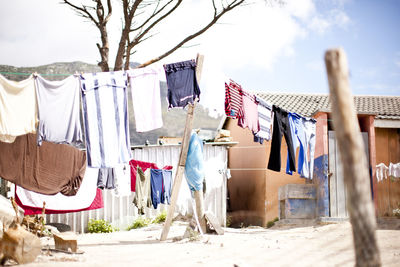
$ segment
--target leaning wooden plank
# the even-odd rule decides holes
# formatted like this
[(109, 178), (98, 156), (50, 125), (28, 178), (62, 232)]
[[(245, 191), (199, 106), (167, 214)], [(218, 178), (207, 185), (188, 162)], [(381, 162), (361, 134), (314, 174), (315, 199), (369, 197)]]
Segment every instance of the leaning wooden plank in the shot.
[(176, 202), (178, 197), (181, 184), (185, 167), (187, 153), (190, 137), (190, 133), (192, 128), (193, 118), (194, 106), (189, 103), (189, 107), (186, 120), (186, 124), (183, 137), (179, 162), (174, 181), (172, 189), (170, 205), (169, 205), (166, 219), (161, 236), (160, 240), (165, 241), (167, 237), (174, 213), (175, 209)]
[(224, 233), (224, 231), (221, 226), (217, 219), (212, 213), (208, 212), (206, 212), (205, 215), (206, 220), (209, 222), (218, 235), (223, 235)]
[(336, 132), (337, 142), (343, 164), (343, 170), (344, 180), (348, 190), (348, 209), (353, 230), (353, 235), (356, 257), (356, 266), (381, 266), (379, 249), (377, 243), (375, 231), (376, 225), (375, 214), (371, 196), (370, 185), (370, 179), (363, 141), (360, 131), (359, 125), (354, 106), (353, 98), (350, 91), (348, 76), (349, 72), (345, 53), (343, 49), (336, 49), (328, 50), (325, 55), (325, 62), (327, 71), (330, 90), (330, 96), (332, 107), (333, 126)]
[[(191, 133), (193, 122), (195, 104), (189, 104), (188, 109), (182, 142), (178, 166), (177, 169), (172, 189), (171, 198), (170, 204), (168, 208), (167, 217), (163, 229), (160, 240), (165, 241), (168, 235), (175, 209), (176, 202), (178, 197), (181, 184), (185, 167)], [(198, 55), (196, 61), (197, 61), (196, 70), (197, 81), (199, 82), (201, 77), (201, 70), (203, 59), (203, 55)]]

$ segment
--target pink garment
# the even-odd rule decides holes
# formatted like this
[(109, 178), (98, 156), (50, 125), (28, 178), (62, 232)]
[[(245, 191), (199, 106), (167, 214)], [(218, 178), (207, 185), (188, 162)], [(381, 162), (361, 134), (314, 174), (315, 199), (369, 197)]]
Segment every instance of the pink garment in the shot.
[[(95, 198), (90, 206), (84, 209), (74, 210), (64, 210), (62, 211), (45, 209), (45, 214), (60, 214), (76, 212), (91, 210), (103, 208), (104, 206), (102, 194), (102, 191), (99, 189), (97, 189)], [(15, 198), (16, 202), (23, 210), (24, 208), (24, 215), (30, 215), (41, 214), (42, 212), (42, 208), (38, 208), (26, 206), (22, 204), (16, 193)]]
[[(134, 192), (135, 192), (136, 188), (136, 179), (137, 167), (140, 167), (144, 173), (148, 168), (153, 169), (159, 169), (157, 165), (153, 163), (145, 162), (132, 159), (129, 163), (131, 170), (131, 191)], [(166, 170), (172, 170), (173, 167), (171, 166), (164, 166), (163, 169)]]
[(164, 70), (151, 67), (146, 68), (134, 69), (127, 71), (129, 79), (133, 106), (134, 110), (136, 129), (137, 132), (144, 132), (163, 127), (161, 106), (160, 89), (160, 74), (165, 74)]
[(242, 111), (243, 115), (238, 121), (238, 125), (243, 128), (249, 128), (253, 133), (257, 133), (259, 131), (258, 116), (258, 106), (255, 102), (254, 96), (252, 96), (248, 94), (243, 94), (242, 97)]

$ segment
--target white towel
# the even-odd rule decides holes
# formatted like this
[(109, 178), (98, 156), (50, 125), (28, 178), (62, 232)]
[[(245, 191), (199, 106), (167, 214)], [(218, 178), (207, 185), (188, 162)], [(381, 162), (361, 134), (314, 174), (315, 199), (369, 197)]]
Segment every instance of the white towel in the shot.
[(127, 76), (125, 72), (119, 71), (117, 72), (108, 72), (88, 74), (81, 75), (82, 103), (83, 109), (86, 138), (87, 158), (88, 166), (101, 168), (114, 167), (121, 163), (128, 163), (131, 157), (127, 100), (126, 92), (127, 84)]
[(120, 164), (112, 169), (114, 169), (115, 188), (112, 192), (113, 195), (120, 197), (126, 196), (130, 196), (131, 194), (131, 176), (130, 167), (129, 163), (127, 164)]
[(16, 136), (23, 135), (29, 133), (35, 133), (38, 120), (37, 115), (36, 93), (35, 90), (34, 79), (32, 75), (27, 79), (19, 82), (11, 81), (0, 75), (0, 141), (11, 143), (15, 140)]
[(135, 117), (136, 129), (137, 132), (144, 132), (163, 127), (161, 107), (160, 90), (160, 76), (165, 74), (164, 69), (152, 68), (148, 67), (148, 68), (135, 69), (127, 71), (128, 74)]
[(85, 173), (82, 183), (76, 195), (74, 196), (66, 196), (60, 193), (53, 195), (46, 195), (27, 190), (21, 187), (17, 186), (15, 192), (18, 197), (23, 205), (36, 208), (43, 208), (43, 201), (47, 202), (46, 203), (46, 209), (62, 211), (65, 210), (78, 210), (88, 208), (91, 204), (96, 196), (97, 186), (98, 168), (91, 168), (87, 167)]

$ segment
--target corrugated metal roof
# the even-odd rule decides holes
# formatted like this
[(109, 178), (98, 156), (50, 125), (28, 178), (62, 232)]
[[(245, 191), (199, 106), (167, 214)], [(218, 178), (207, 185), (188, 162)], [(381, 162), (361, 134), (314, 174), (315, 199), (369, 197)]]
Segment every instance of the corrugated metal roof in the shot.
[[(297, 113), (301, 115), (310, 117), (311, 116), (318, 111), (330, 112), (330, 104), (329, 95), (325, 94), (304, 94), (265, 92), (254, 92), (257, 96), (288, 111)], [(376, 114), (376, 119), (387, 119), (400, 120), (400, 96), (354, 96), (354, 101), (357, 113), (360, 114)]]

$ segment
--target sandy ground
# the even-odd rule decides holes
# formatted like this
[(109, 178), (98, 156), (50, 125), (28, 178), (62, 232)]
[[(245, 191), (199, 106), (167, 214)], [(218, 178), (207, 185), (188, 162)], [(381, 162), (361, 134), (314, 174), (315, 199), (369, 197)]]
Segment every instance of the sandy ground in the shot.
[[(78, 248), (85, 252), (80, 255), (76, 254), (72, 255), (58, 252), (43, 253), (32, 263), (22, 266), (164, 266), (235, 266), (298, 266), (354, 266), (355, 260), (352, 242), (351, 226), (347, 221), (343, 223), (308, 226), (275, 226), (269, 229), (258, 227), (237, 229), (225, 228), (225, 234), (220, 236), (216, 235), (206, 235), (195, 241), (184, 239), (180, 241), (173, 241), (173, 237), (182, 236), (186, 227), (186, 223), (176, 222), (172, 225), (167, 241), (163, 242), (158, 241), (162, 230), (162, 225), (154, 225), (144, 228), (107, 234), (84, 234), (78, 236)], [(380, 227), (377, 233), (383, 266), (400, 266), (400, 219), (394, 227)], [(52, 238), (42, 238), (42, 245), (55, 246)]]

